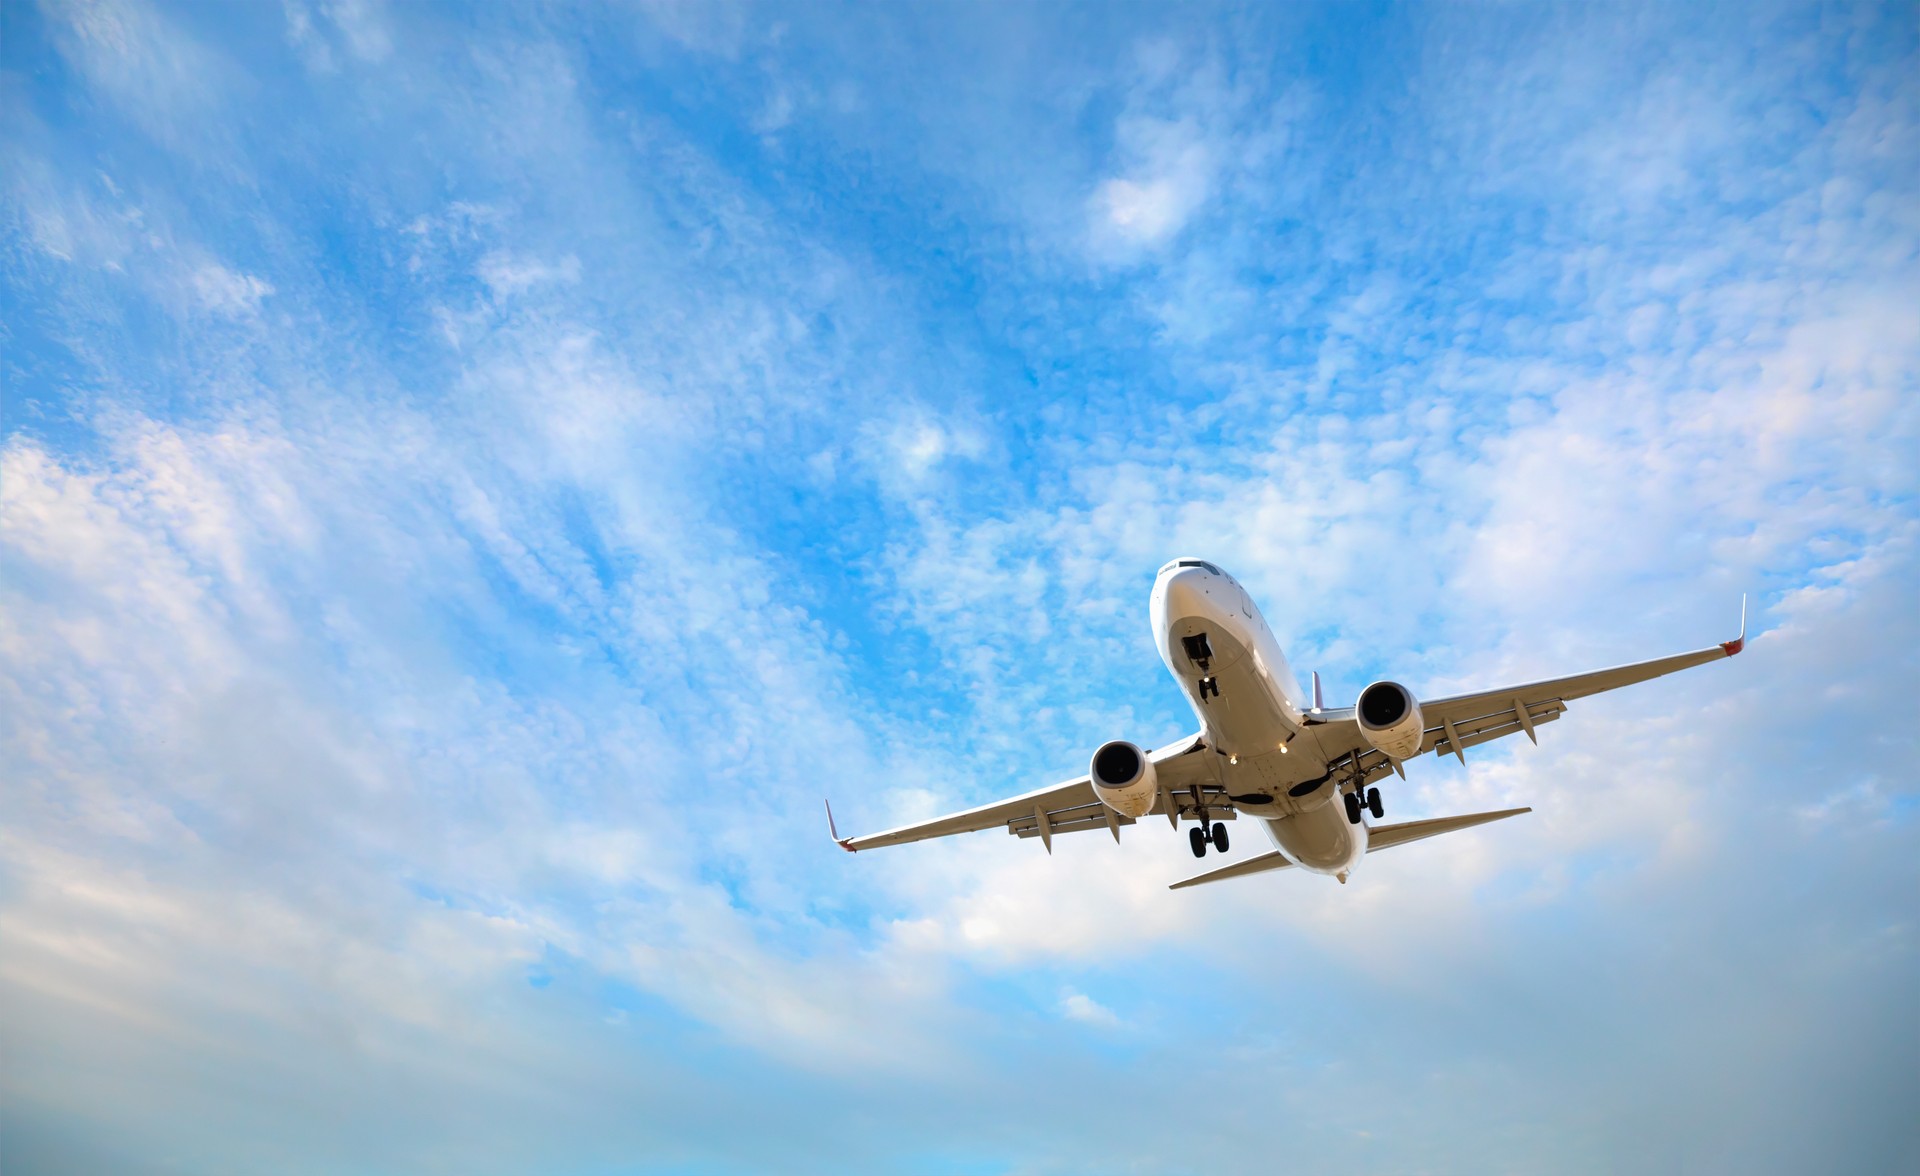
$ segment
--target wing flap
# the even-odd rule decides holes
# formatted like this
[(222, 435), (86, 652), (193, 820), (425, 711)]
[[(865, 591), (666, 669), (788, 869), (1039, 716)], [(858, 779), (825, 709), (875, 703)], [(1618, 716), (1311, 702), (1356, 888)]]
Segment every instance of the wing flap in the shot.
[[(1114, 813), (1110, 824), (1107, 815), (1111, 810), (1096, 799), (1093, 803), (1048, 813), (1047, 836), (1093, 829), (1107, 829), (1114, 825), (1131, 825), (1137, 823), (1135, 819)], [(1022, 818), (1016, 818), (1008, 822), (1008, 832), (1023, 838), (1040, 837), (1042, 833), (1037, 816), (1030, 814)]]
[[(1495, 740), (1557, 719), (1566, 713), (1567, 707), (1558, 700), (1541, 703), (1531, 703), (1524, 706), (1527, 719), (1523, 722), (1520, 714), (1521, 708), (1510, 702), (1504, 711), (1460, 721), (1451, 719), (1454, 731), (1459, 737), (1459, 748), (1464, 749)], [(1421, 751), (1453, 754), (1454, 748), (1445, 725), (1428, 727), (1424, 735)]]
[[(1488, 715), (1453, 724), (1462, 749), (1493, 741), (1521, 730), (1529, 730), (1562, 717), (1567, 707), (1556, 702), (1527, 705), (1528, 722), (1521, 722), (1516, 710), (1510, 709), (1503, 714)], [(1352, 753), (1356, 758), (1362, 773), (1361, 787), (1378, 782), (1393, 774), (1392, 762), (1384, 753), (1364, 747)], [(1445, 754), (1453, 754), (1444, 726), (1432, 726), (1425, 731), (1420, 753), (1435, 751)], [(1347, 761), (1342, 779), (1351, 779), (1351, 761)]]

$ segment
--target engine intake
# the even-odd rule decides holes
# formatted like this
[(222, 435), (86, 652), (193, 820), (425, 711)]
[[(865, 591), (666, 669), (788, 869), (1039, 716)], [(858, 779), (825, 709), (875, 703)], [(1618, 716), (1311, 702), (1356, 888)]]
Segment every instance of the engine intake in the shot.
[(1100, 800), (1119, 814), (1134, 819), (1144, 816), (1152, 809), (1158, 792), (1157, 777), (1152, 763), (1140, 747), (1124, 740), (1115, 740), (1102, 745), (1093, 753), (1089, 774), (1092, 785)]
[(1396, 760), (1408, 759), (1419, 753), (1424, 738), (1424, 723), (1418, 702), (1403, 685), (1391, 681), (1380, 681), (1370, 685), (1361, 693), (1356, 709), (1358, 725), (1364, 738), (1376, 749)]

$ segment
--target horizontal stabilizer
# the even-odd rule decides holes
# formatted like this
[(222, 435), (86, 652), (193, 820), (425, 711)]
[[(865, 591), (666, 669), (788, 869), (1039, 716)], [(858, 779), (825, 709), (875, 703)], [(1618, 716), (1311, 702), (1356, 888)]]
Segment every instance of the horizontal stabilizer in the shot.
[[(1530, 806), (1512, 809), (1422, 820), (1369, 828), (1368, 852), (1372, 852), (1530, 812)], [(1171, 884), (1170, 889), (1179, 889), (1241, 876), (1289, 867), (1295, 864), (1275, 850)]]
[(1512, 809), (1423, 820), (1370, 828), (1369, 847), (1370, 852), (1531, 812), (1530, 806)]
[(1179, 889), (1216, 881), (1262, 872), (1293, 867), (1294, 863), (1285, 857), (1277, 850), (1273, 850), (1172, 884), (1169, 889)]

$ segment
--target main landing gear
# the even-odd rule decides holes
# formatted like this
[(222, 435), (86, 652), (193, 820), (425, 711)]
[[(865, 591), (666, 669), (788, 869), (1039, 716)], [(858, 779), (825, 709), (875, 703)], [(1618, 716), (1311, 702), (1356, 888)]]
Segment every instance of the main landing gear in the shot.
[(1190, 846), (1195, 857), (1205, 857), (1209, 843), (1219, 852), (1226, 853), (1229, 847), (1229, 837), (1224, 823), (1215, 822), (1210, 827), (1203, 821), (1189, 831)]
[(1360, 824), (1363, 809), (1377, 820), (1383, 817), (1383, 807), (1378, 787), (1365, 789), (1364, 800), (1360, 792), (1349, 792), (1343, 797), (1348, 821), (1352, 824)]

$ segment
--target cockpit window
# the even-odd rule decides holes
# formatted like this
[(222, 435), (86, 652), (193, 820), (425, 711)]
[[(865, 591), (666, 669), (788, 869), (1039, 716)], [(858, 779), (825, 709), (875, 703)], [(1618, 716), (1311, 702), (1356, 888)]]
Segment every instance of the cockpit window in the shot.
[(1193, 560), (1179, 560), (1175, 566), (1180, 567), (1197, 567), (1202, 568), (1214, 575), (1225, 575), (1219, 568), (1205, 561)]

